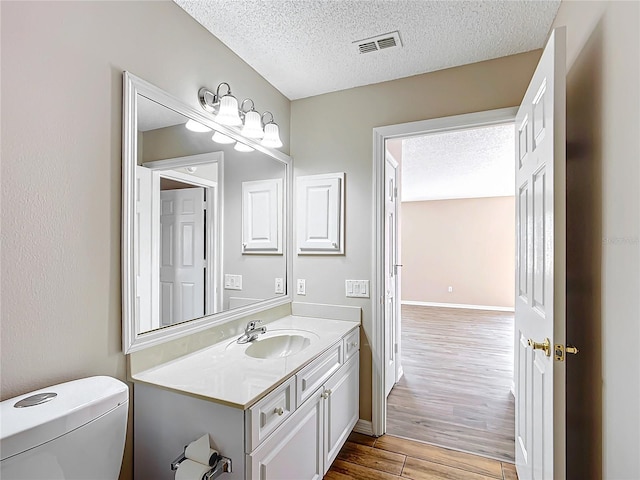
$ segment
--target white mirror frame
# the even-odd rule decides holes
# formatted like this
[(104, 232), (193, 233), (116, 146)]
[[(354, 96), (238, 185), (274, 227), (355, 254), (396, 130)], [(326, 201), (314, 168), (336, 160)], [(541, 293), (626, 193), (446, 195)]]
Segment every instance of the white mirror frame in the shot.
[[(122, 343), (123, 352), (127, 354), (220, 325), (228, 321), (256, 313), (291, 302), (292, 256), (292, 204), (291, 199), (293, 173), (292, 160), (289, 156), (279, 151), (262, 146), (259, 142), (242, 136), (237, 131), (215, 122), (212, 115), (195, 109), (153, 85), (126, 71), (123, 74), (123, 119), (122, 218)], [(283, 227), (286, 237), (284, 244), (286, 264), (286, 294), (249, 305), (233, 309), (144, 333), (140, 333), (139, 320), (135, 316), (135, 300), (136, 296), (134, 266), (135, 171), (137, 150), (137, 95), (142, 95), (179, 113), (237, 140), (283, 163), (285, 167), (286, 186), (283, 190), (285, 204)]]

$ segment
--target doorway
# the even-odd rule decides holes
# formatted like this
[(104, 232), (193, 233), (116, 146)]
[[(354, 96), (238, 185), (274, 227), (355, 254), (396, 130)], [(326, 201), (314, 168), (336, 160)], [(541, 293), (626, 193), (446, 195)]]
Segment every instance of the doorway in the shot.
[[(490, 294), (472, 296), (474, 290), (481, 292), (491, 281), (477, 282), (464, 282), (473, 276), (461, 271), (472, 262), (464, 258), (469, 247), (459, 246), (452, 256), (458, 258), (458, 265), (449, 265), (437, 258), (444, 273), (437, 282), (415, 273), (435, 270), (435, 264), (415, 266), (415, 258), (408, 263), (406, 252), (399, 254), (396, 262), (387, 261), (390, 228), (385, 224), (388, 220), (389, 177), (387, 173), (389, 152), (387, 142), (397, 144), (399, 139), (417, 139), (423, 137), (445, 137), (451, 132), (472, 131), (504, 125), (512, 132), (515, 108), (492, 111), (374, 129), (375, 200), (377, 225), (376, 252), (385, 253), (385, 263), (377, 262), (374, 283), (381, 300), (389, 296), (389, 271), (401, 267), (402, 275), (411, 277), (409, 295), (397, 293), (396, 304), (402, 303), (396, 320), (390, 314), (389, 302), (382, 301), (374, 315), (374, 344), (384, 349), (375, 351), (374, 364), (380, 365), (378, 380), (374, 367), (373, 429), (376, 434), (388, 433), (513, 462), (513, 398), (511, 394), (513, 369), (513, 305), (491, 310), (502, 301), (478, 299), (491, 298)], [(480, 172), (473, 181), (465, 184), (466, 193), (444, 196), (438, 205), (433, 197), (423, 202), (438, 206), (458, 230), (460, 225), (445, 208), (469, 208), (470, 197), (484, 197), (475, 191), (488, 181)], [(480, 351), (486, 350), (482, 345), (491, 345), (499, 356), (484, 362), (479, 360)], [(437, 247), (423, 235), (417, 243), (431, 252)], [(499, 447), (492, 447), (490, 437), (498, 422)], [(443, 396), (454, 385), (459, 387), (457, 399)], [(431, 291), (423, 299), (416, 296), (416, 286)], [(436, 184), (421, 189), (424, 195), (439, 189)], [(486, 377), (499, 371), (495, 379), (500, 385), (499, 389)], [(513, 299), (513, 274), (507, 280), (511, 288), (507, 295)], [(511, 188), (509, 201), (513, 202), (513, 176), (507, 183)], [(415, 395), (416, 390), (424, 389), (427, 400)], [(419, 171), (405, 172), (412, 179), (419, 177)], [(445, 278), (453, 271), (459, 271), (457, 279)], [(428, 410), (432, 418), (426, 421), (420, 416)], [(491, 413), (495, 418), (482, 418), (481, 411)], [(469, 387), (474, 385), (485, 387), (474, 393)], [(402, 196), (403, 182), (399, 180), (398, 185)], [(475, 368), (458, 370), (459, 365)], [(389, 385), (396, 383), (388, 397)], [(461, 333), (472, 331), (468, 339)], [(428, 220), (420, 226), (428, 229)], [(446, 419), (448, 414), (452, 421), (447, 425)], [(514, 158), (512, 145), (509, 157)], [(400, 158), (400, 170), (405, 174)], [(514, 217), (511, 204), (510, 219)], [(395, 345), (388, 338), (396, 338)], [(416, 270), (409, 275), (408, 268)], [(467, 198), (460, 202), (454, 198)]]

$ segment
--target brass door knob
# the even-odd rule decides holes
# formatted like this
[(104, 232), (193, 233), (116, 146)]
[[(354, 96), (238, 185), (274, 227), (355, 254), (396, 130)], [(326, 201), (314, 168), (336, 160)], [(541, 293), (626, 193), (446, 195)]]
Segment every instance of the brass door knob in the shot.
[(551, 354), (551, 346), (550, 341), (547, 337), (542, 343), (535, 342), (532, 338), (528, 339), (528, 345), (532, 347), (535, 350), (542, 350), (544, 351), (546, 356), (550, 356)]

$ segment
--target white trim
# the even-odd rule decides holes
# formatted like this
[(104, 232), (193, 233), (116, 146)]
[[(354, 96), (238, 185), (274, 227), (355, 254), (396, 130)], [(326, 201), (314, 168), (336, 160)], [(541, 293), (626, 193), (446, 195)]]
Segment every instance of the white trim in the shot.
[(494, 311), (514, 312), (514, 307), (495, 306), (485, 305), (459, 304), (446, 303), (428, 302), (403, 300), (400, 304), (407, 305), (423, 306), (432, 307), (454, 308), (461, 309), (486, 310)]
[(386, 432), (386, 399), (384, 393), (385, 380), (384, 375), (384, 310), (381, 295), (384, 290), (384, 183), (385, 141), (389, 139), (421, 135), (459, 129), (500, 124), (514, 121), (518, 107), (509, 107), (500, 109), (432, 119), (373, 128), (373, 178), (372, 199), (373, 203), (372, 240), (372, 278), (371, 287), (372, 325), (370, 346), (372, 350), (372, 422), (374, 435), (380, 436)]
[(312, 317), (316, 317), (336, 320), (351, 321), (361, 323), (362, 311), (361, 307), (338, 305), (319, 304), (311, 303), (293, 302), (291, 305), (292, 311), (292, 315), (297, 316)]
[(362, 434), (369, 436), (375, 436), (374, 434), (372, 422), (365, 420), (359, 419), (356, 424), (353, 430), (354, 432)]

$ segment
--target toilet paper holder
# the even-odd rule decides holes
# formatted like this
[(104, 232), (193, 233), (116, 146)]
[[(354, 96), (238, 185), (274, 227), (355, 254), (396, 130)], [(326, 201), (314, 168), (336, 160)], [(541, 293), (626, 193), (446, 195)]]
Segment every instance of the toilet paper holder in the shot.
[[(217, 457), (214, 462), (209, 471), (203, 475), (202, 480), (212, 480), (224, 473), (232, 473), (232, 462), (230, 458), (217, 454)], [(174, 471), (178, 469), (180, 464), (186, 459), (185, 453), (186, 449), (186, 445), (183, 453), (178, 456), (171, 464), (171, 470)]]

